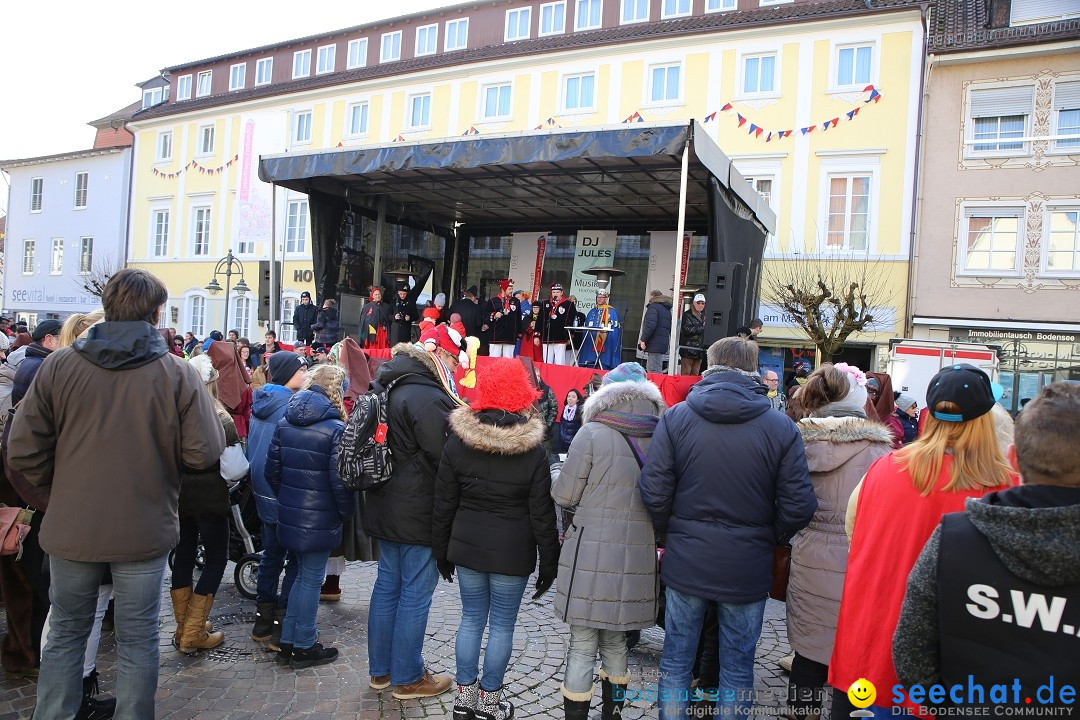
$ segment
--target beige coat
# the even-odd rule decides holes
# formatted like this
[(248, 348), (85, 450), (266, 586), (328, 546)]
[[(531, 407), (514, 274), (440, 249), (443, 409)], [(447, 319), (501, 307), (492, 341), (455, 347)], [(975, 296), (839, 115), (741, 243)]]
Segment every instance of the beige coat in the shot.
[[(576, 508), (574, 523), (567, 532), (560, 556), (555, 607), (557, 614), (569, 624), (611, 630), (629, 630), (649, 627), (656, 623), (658, 582), (656, 545), (652, 524), (638, 491), (639, 466), (627, 441), (616, 429), (592, 420), (601, 409), (658, 416), (666, 409), (659, 390), (654, 384), (622, 382), (606, 385), (587, 399), (583, 411), (584, 424), (574, 439), (559, 476), (552, 486), (552, 498), (563, 508)], [(640, 448), (647, 454), (651, 438), (637, 438)]]
[(793, 650), (810, 660), (828, 665), (832, 652), (848, 555), (848, 539), (843, 528), (849, 497), (873, 461), (890, 452), (893, 438), (886, 425), (860, 418), (848, 417), (805, 418), (799, 424), (818, 507), (809, 526), (798, 534), (793, 541), (787, 603), (788, 638)]

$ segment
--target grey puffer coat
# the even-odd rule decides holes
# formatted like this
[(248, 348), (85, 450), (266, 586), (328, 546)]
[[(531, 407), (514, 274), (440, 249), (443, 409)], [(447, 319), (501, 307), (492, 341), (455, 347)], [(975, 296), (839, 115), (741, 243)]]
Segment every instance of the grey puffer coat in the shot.
[(791, 564), (786, 604), (789, 641), (793, 650), (810, 660), (828, 665), (832, 654), (847, 563), (849, 543), (845, 531), (845, 517), (850, 495), (873, 462), (891, 451), (892, 434), (886, 425), (857, 417), (812, 417), (798, 423), (803, 438), (811, 480), (817, 500), (817, 509), (808, 527), (796, 535), (792, 542)]
[[(658, 416), (666, 409), (659, 389), (651, 383), (620, 382), (606, 385), (590, 397), (583, 410), (584, 424), (574, 439), (560, 475), (552, 486), (552, 497), (559, 506), (576, 509), (573, 525), (569, 528), (560, 556), (555, 607), (557, 614), (569, 624), (617, 631), (647, 628), (656, 623), (658, 582), (656, 547), (652, 523), (638, 491), (639, 466), (626, 439), (612, 427), (592, 420), (603, 409)], [(635, 438), (646, 455), (651, 438)]]

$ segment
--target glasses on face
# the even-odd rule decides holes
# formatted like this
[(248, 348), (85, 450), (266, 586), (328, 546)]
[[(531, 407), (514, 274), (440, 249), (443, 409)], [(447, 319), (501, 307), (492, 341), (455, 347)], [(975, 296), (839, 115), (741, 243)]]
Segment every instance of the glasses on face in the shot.
[(774, 378), (768, 378), (768, 377), (764, 380), (769, 383), (778, 383), (778, 378), (772, 377)]

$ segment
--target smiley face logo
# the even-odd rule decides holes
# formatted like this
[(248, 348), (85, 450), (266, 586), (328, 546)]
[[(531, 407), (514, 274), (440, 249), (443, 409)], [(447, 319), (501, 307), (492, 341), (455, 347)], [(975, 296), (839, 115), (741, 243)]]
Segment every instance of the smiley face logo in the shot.
[(872, 705), (876, 697), (876, 688), (870, 681), (864, 678), (859, 678), (850, 687), (847, 693), (849, 700), (854, 707), (862, 709)]

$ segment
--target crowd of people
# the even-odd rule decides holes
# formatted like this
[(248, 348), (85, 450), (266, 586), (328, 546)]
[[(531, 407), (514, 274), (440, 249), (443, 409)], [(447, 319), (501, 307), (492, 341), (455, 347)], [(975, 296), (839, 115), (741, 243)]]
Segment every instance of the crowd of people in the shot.
[[(986, 684), (1013, 678), (1031, 692), (1048, 677), (1080, 677), (1074, 637), (1054, 630), (1080, 625), (1080, 449), (1080, 387), (1052, 383), (1019, 415), (1014, 434), (1000, 421), (995, 386), (984, 372), (965, 363), (945, 368), (930, 382), (921, 414), (911, 397), (893, 392), (890, 377), (842, 363), (797, 368), (783, 390), (777, 372), (759, 371), (755, 324), (703, 350), (703, 377), (670, 409), (639, 363), (621, 363), (566, 396), (561, 412), (537, 367), (513, 358), (513, 345), (529, 331), (523, 316), (539, 307), (541, 351), (551, 322), (574, 310), (560, 295), (524, 312), (509, 283), (479, 312), (427, 313), (399, 294), (384, 332), (391, 356), (368, 379), (344, 361), (335, 306), (300, 303), (310, 342), (334, 340), (333, 347), (307, 358), (268, 338), (257, 348), (213, 336), (201, 344), (157, 328), (166, 288), (144, 269), (125, 269), (109, 279), (101, 312), (37, 324), (16, 364), (3, 438), (4, 472), (0, 501), (34, 509), (21, 558), (0, 555), (0, 581), (9, 627), (0, 654), (8, 672), (38, 675), (36, 719), (151, 718), (159, 665), (158, 612), (168, 553), (175, 551), (170, 584), (177, 651), (191, 655), (224, 642), (210, 615), (227, 560), (229, 493), (238, 477), (249, 476), (263, 535), (252, 637), (295, 672), (334, 661), (340, 650), (318, 642), (319, 600), (340, 597), (341, 548), (356, 525), (378, 545), (377, 575), (367, 609), (368, 687), (403, 701), (455, 691), (454, 720), (511, 720), (514, 690), (506, 685), (518, 615), (526, 591), (538, 600), (554, 586), (554, 613), (569, 626), (561, 689), (566, 720), (587, 720), (598, 685), (603, 720), (616, 720), (632, 691), (629, 649), (637, 632), (660, 623), (665, 633), (656, 693), (661, 720), (684, 718), (692, 701), (714, 703), (720, 715), (746, 714), (755, 702), (754, 661), (768, 597), (783, 579), (788, 637), (793, 651), (786, 714), (796, 719), (823, 715), (827, 695), (835, 719), (855, 711), (846, 690), (863, 677), (880, 688), (869, 714), (919, 713), (924, 699), (882, 691), (898, 684), (955, 683), (973, 672)], [(369, 389), (385, 396), (385, 424), (376, 428), (394, 460), (389, 481), (357, 495), (338, 473), (352, 403)], [(452, 676), (438, 673), (423, 658), (428, 616), (439, 579), (458, 585), (460, 608)], [(499, 349), (463, 400), (458, 371), (470, 361), (466, 322), (495, 325)], [(116, 699), (96, 696), (97, 639), (111, 597), (118, 649)], [(1052, 595), (1057, 620), (989, 623), (1008, 594)], [(374, 324), (360, 333), (377, 341), (384, 334), (381, 306), (369, 306)], [(401, 329), (418, 317), (426, 325), (415, 342)], [(205, 548), (205, 566), (195, 579), (197, 545)], [(651, 331), (663, 333), (663, 295)]]

